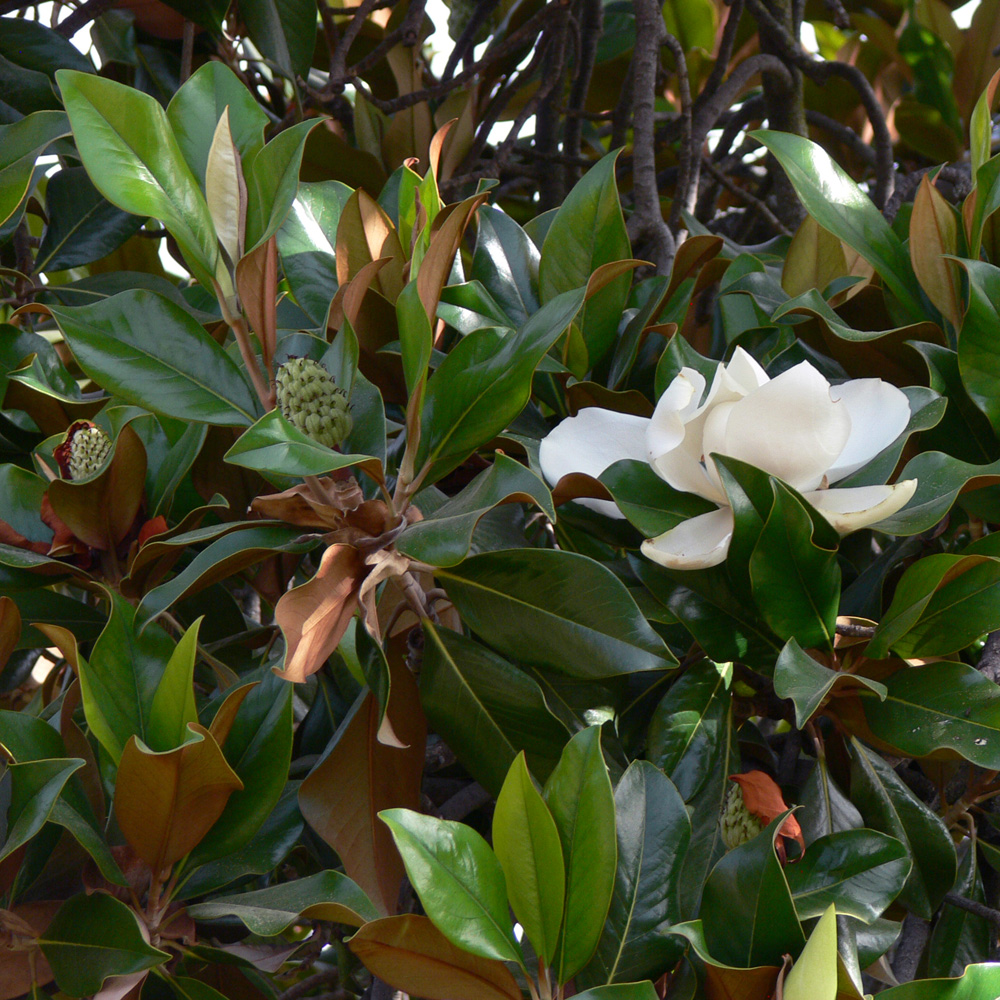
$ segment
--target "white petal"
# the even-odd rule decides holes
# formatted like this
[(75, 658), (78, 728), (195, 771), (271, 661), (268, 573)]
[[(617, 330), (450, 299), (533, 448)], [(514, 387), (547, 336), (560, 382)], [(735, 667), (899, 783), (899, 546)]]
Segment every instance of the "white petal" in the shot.
[[(539, 460), (543, 476), (554, 487), (563, 476), (572, 473), (583, 473), (597, 478), (610, 466), (623, 458), (647, 462), (646, 430), (650, 422), (649, 418), (616, 412), (597, 407), (588, 407), (557, 425), (540, 443)], [(576, 502), (608, 516), (622, 518), (614, 502), (582, 498)]]
[(733, 530), (733, 514), (731, 508), (725, 507), (686, 520), (672, 529), (652, 539), (645, 540), (641, 547), (642, 553), (653, 561), (668, 568), (689, 570), (707, 568), (720, 564), (725, 560)]
[(882, 520), (902, 509), (913, 496), (917, 485), (917, 480), (913, 479), (890, 485), (876, 485), (864, 487), (822, 490), (803, 493), (804, 498), (823, 515), (840, 534), (844, 535)]
[(726, 374), (734, 385), (742, 389), (745, 395), (768, 382), (770, 379), (759, 363), (747, 352), (743, 348), (738, 346), (735, 350), (730, 361), (725, 367)]
[(810, 363), (803, 362), (781, 374), (736, 403), (730, 410), (724, 429), (717, 428), (712, 440), (704, 440), (705, 453), (715, 452), (741, 460), (780, 478), (798, 490), (812, 490), (819, 486), (827, 470), (842, 452), (850, 435), (851, 425), (847, 405), (831, 400), (829, 383)]
[(837, 482), (861, 468), (888, 446), (905, 430), (911, 415), (909, 400), (901, 390), (879, 378), (853, 380), (831, 388), (831, 398), (844, 402), (851, 419), (851, 434), (836, 462), (827, 472), (828, 482)]

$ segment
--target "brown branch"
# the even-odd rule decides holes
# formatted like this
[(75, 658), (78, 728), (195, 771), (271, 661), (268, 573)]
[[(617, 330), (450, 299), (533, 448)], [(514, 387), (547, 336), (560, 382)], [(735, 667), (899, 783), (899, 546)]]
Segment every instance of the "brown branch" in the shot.
[(968, 899), (950, 891), (944, 898), (944, 902), (973, 914), (992, 923), (996, 927), (1000, 928), (1000, 911), (973, 900)]
[(675, 239), (680, 241), (683, 228), (682, 211), (693, 212), (700, 170), (700, 157), (696, 155), (696, 149), (700, 149), (702, 139), (694, 134), (689, 76), (683, 47), (675, 37), (664, 31), (663, 42), (672, 52), (675, 62), (681, 107), (680, 118), (680, 168), (677, 186), (671, 208), (668, 225)]
[[(571, 157), (579, 156), (582, 134), (582, 117), (571, 112), (582, 111), (589, 89), (595, 63), (597, 47), (603, 30), (603, 3), (599, 0), (579, 0), (582, 7), (579, 31), (579, 49), (576, 72), (570, 90), (567, 107), (559, 110), (565, 120), (563, 146), (564, 153)], [(564, 180), (565, 187), (571, 188), (580, 176), (577, 166), (567, 164)]]
[(777, 218), (764, 201), (737, 185), (717, 167), (710, 157), (702, 156), (702, 165), (711, 176), (720, 184), (765, 218), (774, 228), (784, 235), (792, 236), (791, 231)]
[(847, 637), (864, 638), (870, 638), (876, 633), (876, 626), (865, 626), (848, 623), (836, 623), (836, 634)]
[(339, 86), (341, 90), (347, 78), (346, 67), (346, 61), (350, 48), (362, 29), (365, 21), (375, 8), (377, 0), (362, 0), (342, 35), (338, 44), (330, 59), (330, 86), (332, 94)]
[[(658, 73), (660, 66), (660, 47), (667, 35), (659, 3), (655, 0), (635, 0), (636, 42), (632, 58), (633, 160), (633, 180), (635, 209), (628, 223), (629, 236), (634, 245), (644, 239), (649, 241), (650, 249), (649, 256), (660, 274), (668, 275), (676, 252), (675, 236), (663, 218), (656, 177), (654, 112)], [(687, 75), (682, 51), (678, 60), (678, 72)], [(679, 183), (675, 195), (675, 203), (683, 196)], [(674, 38), (675, 54), (681, 48)]]
[[(79, 7), (55, 28), (56, 32), (66, 38), (70, 38), (79, 30), (101, 15), (113, 6), (114, 0), (89, 0)], [(16, 6), (26, 6), (21, 3)], [(5, 10), (0, 10), (0, 13), (5, 13)]]
[(450, 54), (441, 78), (443, 82), (451, 79), (458, 64), (464, 60), (467, 54), (473, 50), (475, 43), (475, 39), (481, 26), (485, 24), (500, 0), (481, 0), (476, 5), (472, 15), (455, 44)]

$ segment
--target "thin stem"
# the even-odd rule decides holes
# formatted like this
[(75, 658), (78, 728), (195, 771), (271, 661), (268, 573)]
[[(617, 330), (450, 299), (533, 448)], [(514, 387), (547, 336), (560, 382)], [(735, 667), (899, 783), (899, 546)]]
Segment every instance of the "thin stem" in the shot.
[(255, 354), (251, 346), (249, 334), (244, 318), (238, 313), (234, 315), (230, 310), (226, 298), (221, 289), (216, 282), (215, 287), (216, 294), (224, 320), (232, 329), (245, 365), (261, 404), (268, 410), (273, 409), (276, 401), (274, 390), (266, 385)]

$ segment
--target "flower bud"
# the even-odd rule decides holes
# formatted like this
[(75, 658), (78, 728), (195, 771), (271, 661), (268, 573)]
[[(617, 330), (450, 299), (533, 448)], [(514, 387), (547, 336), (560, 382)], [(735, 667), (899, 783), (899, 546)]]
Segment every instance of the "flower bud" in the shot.
[(336, 386), (333, 378), (321, 363), (307, 358), (292, 358), (280, 367), (276, 376), (277, 399), (281, 414), (301, 432), (320, 444), (333, 448), (340, 444), (350, 433), (353, 423), (346, 395)]
[(71, 480), (84, 479), (97, 473), (105, 462), (112, 449), (112, 442), (109, 436), (99, 427), (88, 421), (78, 421), (69, 428), (64, 441), (54, 450), (63, 478)]
[(733, 783), (729, 788), (720, 820), (722, 837), (727, 849), (731, 850), (749, 841), (762, 832), (767, 824), (750, 812), (745, 804), (742, 787), (737, 783)]

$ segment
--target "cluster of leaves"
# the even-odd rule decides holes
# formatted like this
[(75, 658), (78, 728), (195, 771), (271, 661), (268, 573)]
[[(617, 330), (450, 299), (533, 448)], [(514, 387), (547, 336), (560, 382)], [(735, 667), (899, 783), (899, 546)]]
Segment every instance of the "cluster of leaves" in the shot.
[[(982, 78), (983, 21), (960, 33), (944, 4), (821, 7), (812, 20), (823, 54), (850, 56), (893, 102), (899, 158), (947, 160), (970, 138), (965, 186), (924, 170), (889, 222), (851, 173), (885, 195), (883, 161), (841, 146), (859, 107), (782, 41), (762, 5), (654, 4), (670, 54), (649, 83), (678, 97), (652, 163), (673, 199), (649, 228), (640, 99), (627, 154), (611, 152), (624, 128), (603, 88), (642, 81), (645, 4), (495, 3), (451, 10), (457, 54), (436, 82), (422, 63), (423, 4), (362, 4), (360, 9), (245, 0), (238, 6), (177, 2), (180, 38), (166, 42), (117, 4), (92, 25), (101, 68), (67, 42), (62, 31), (7, 17), (0, 32), (0, 280), (7, 291), (0, 328), (0, 746), (0, 997), (383, 997), (385, 984), (428, 1000), (584, 996), (598, 1000), (863, 997), (972, 999), (1000, 991), (995, 951), (1000, 838), (990, 804), (1000, 787), (1000, 406), (994, 387), (1000, 368), (1000, 156), (991, 156), (991, 113), (999, 76)], [(559, 420), (592, 406), (645, 417), (683, 367), (711, 376), (740, 347), (775, 376), (807, 360), (832, 382), (877, 376), (903, 389), (911, 411), (905, 431), (842, 486), (918, 481), (907, 507), (845, 540), (791, 487), (746, 463), (720, 458), (735, 529), (725, 564), (686, 572), (653, 565), (639, 545), (707, 509), (635, 460), (545, 483), (539, 443)], [(276, 408), (275, 375), (290, 358), (320, 361), (350, 399), (352, 428), (336, 449), (311, 439)], [(829, 150), (792, 131), (755, 131), (740, 156), (726, 160), (740, 131), (762, 119), (799, 72), (822, 94)], [(743, 796), (762, 832), (727, 852), (720, 820), (736, 775), (766, 796)], [(795, 231), (749, 249), (730, 238), (769, 221)], [(763, 199), (784, 183), (793, 215), (778, 218)], [(158, 261), (161, 241), (190, 278), (172, 279)], [(492, 147), (493, 128), (510, 107), (514, 138)], [(729, 196), (750, 202), (735, 224), (717, 209)], [(725, 125), (699, 183), (704, 135)], [(614, 499), (620, 521), (574, 501)], [(471, 55), (485, 18), (493, 34), (484, 58)], [(763, 172), (746, 154), (763, 144), (776, 162)], [(519, 143), (519, 129), (537, 112), (538, 134)], [(628, 226), (618, 188), (632, 178)], [(659, 274), (631, 255), (651, 248)], [(540, 202), (515, 193), (527, 175)], [(568, 88), (571, 114), (552, 114)]]

